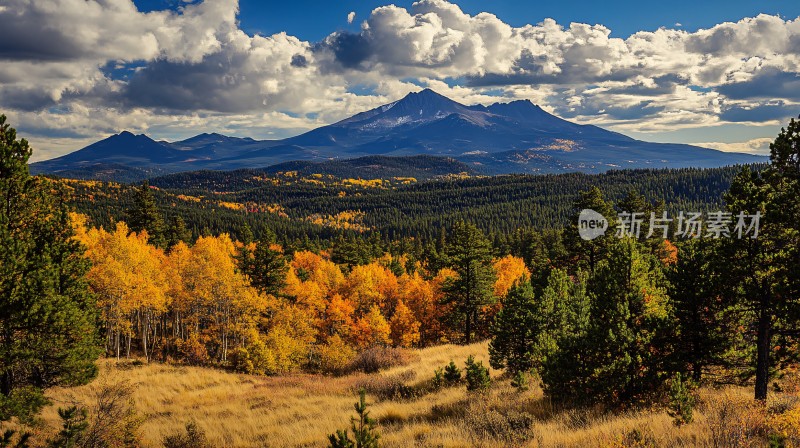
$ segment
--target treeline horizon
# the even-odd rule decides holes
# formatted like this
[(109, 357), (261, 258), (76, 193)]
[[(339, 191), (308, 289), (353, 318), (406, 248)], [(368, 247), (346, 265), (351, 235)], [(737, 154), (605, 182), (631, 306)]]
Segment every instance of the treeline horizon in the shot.
[[(329, 247), (335, 240), (361, 238), (366, 235), (385, 246), (392, 242), (403, 241), (407, 244), (423, 245), (439, 240), (449, 227), (460, 220), (473, 223), (486, 233), (498, 251), (507, 251), (510, 245), (509, 236), (521, 230), (561, 229), (569, 224), (573, 203), (581, 191), (597, 185), (610, 200), (619, 200), (633, 190), (651, 201), (663, 201), (670, 215), (680, 210), (706, 211), (722, 209), (722, 196), (741, 166), (709, 169), (668, 169), (611, 171), (601, 174), (510, 175), (491, 177), (427, 181), (412, 185), (393, 185), (387, 188), (363, 186), (356, 182), (343, 186), (341, 181), (350, 179), (319, 180), (315, 177), (296, 179), (250, 177), (244, 172), (206, 172), (186, 173), (153, 179), (148, 183), (153, 189), (156, 202), (167, 223), (181, 217), (194, 238), (203, 235), (227, 233), (235, 239), (245, 235), (247, 226), (257, 238), (267, 227), (284, 247), (316, 250)], [(114, 222), (124, 219), (126, 210), (133, 205), (133, 190), (142, 186), (95, 181), (64, 181), (72, 192), (67, 200), (77, 212), (87, 215), (97, 225), (113, 228)], [(349, 213), (360, 213), (356, 230), (314, 223), (313, 216), (332, 217)], [(756, 165), (751, 168), (759, 172), (764, 166)], [(230, 208), (235, 203), (240, 209)]]

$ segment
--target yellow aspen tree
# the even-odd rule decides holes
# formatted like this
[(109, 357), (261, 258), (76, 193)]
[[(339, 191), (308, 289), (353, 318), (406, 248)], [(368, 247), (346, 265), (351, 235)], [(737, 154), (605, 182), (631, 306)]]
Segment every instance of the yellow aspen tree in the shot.
[(413, 313), (405, 304), (401, 299), (396, 306), (394, 314), (390, 320), (391, 338), (394, 343), (399, 346), (409, 348), (418, 343), (420, 339), (420, 323), (415, 317)]
[(399, 286), (397, 278), (393, 272), (378, 262), (354, 267), (348, 276), (343, 288), (348, 298), (355, 304), (357, 311), (364, 312), (370, 309), (373, 305), (377, 305), (383, 312), (391, 311), (398, 295)]
[[(294, 254), (291, 265), (303, 281), (310, 280), (315, 282), (322, 286), (326, 293), (337, 289), (344, 282), (344, 276), (338, 266), (334, 263), (318, 254), (308, 251), (302, 251)], [(308, 276), (304, 280), (302, 276)]]
[(87, 254), (94, 265), (87, 276), (93, 290), (98, 294), (98, 303), (101, 308), (103, 320), (108, 330), (107, 348), (119, 358), (124, 344), (126, 356), (130, 356), (131, 342), (138, 335), (144, 356), (149, 359), (150, 355), (148, 343), (155, 331), (153, 327), (154, 316), (167, 310), (167, 280), (164, 270), (165, 257), (162, 251), (148, 244), (146, 232), (131, 233), (125, 223), (118, 223), (114, 232), (110, 233), (101, 229), (93, 232), (88, 232), (87, 240), (92, 240)]
[(497, 275), (497, 279), (494, 285), (494, 295), (500, 298), (505, 296), (516, 281), (525, 276), (530, 277), (530, 273), (522, 258), (509, 255), (495, 260), (493, 264)]
[(279, 302), (272, 312), (271, 324), (264, 338), (271, 366), (264, 370), (268, 373), (284, 373), (298, 369), (307, 361), (312, 344), (316, 342), (316, 332), (312, 320), (302, 308), (285, 302)]
[(206, 331), (213, 342), (212, 351), (219, 362), (226, 362), (229, 348), (233, 345), (244, 343), (244, 338), (257, 323), (260, 313), (264, 308), (265, 302), (253, 288), (249, 287), (247, 280), (236, 268), (235, 247), (227, 233), (216, 237), (200, 237), (190, 251), (190, 256), (182, 275), (184, 286), (191, 300), (190, 316), (187, 316), (200, 332)]
[(390, 337), (391, 329), (388, 323), (377, 305), (372, 305), (368, 312), (361, 317), (356, 323), (353, 338), (357, 346), (363, 349), (379, 345), (388, 345), (392, 342)]

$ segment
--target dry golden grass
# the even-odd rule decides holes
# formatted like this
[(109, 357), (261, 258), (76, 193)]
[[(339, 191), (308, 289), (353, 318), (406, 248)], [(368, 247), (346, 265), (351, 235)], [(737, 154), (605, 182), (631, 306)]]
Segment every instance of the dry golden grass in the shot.
[[(128, 381), (136, 385), (135, 401), (137, 409), (145, 418), (142, 430), (144, 447), (158, 447), (164, 436), (180, 431), (187, 422), (194, 421), (206, 434), (214, 447), (290, 447), (325, 446), (328, 434), (337, 429), (348, 427), (358, 387), (366, 383), (374, 389), (401, 378), (405, 385), (421, 387), (432, 377), (433, 370), (453, 360), (461, 366), (468, 355), (474, 354), (478, 360), (488, 361), (487, 343), (479, 343), (466, 346), (447, 345), (419, 350), (419, 358), (410, 364), (372, 375), (356, 374), (337, 378), (314, 375), (294, 375), (282, 377), (257, 377), (210, 369), (153, 364), (135, 366), (128, 362), (102, 361), (100, 382)], [(608, 446), (714, 446), (715, 432), (744, 418), (750, 391), (743, 388), (701, 391), (701, 401), (695, 412), (695, 422), (677, 429), (662, 408), (612, 415), (589, 411), (559, 411), (534, 386), (528, 392), (518, 392), (504, 379), (499, 379), (486, 395), (469, 395), (463, 386), (447, 388), (409, 399), (381, 399), (375, 394), (368, 395), (372, 416), (379, 419), (382, 447), (428, 446), (456, 447), (471, 446), (526, 446), (537, 447)], [(87, 401), (97, 384), (49, 391), (54, 404), (42, 414), (51, 429), (58, 425), (57, 407)], [(518, 414), (529, 420), (528, 430), (508, 430), (506, 416)], [(719, 412), (727, 403), (739, 406), (734, 414)], [(641, 436), (642, 444), (636, 445), (627, 440), (634, 431)]]

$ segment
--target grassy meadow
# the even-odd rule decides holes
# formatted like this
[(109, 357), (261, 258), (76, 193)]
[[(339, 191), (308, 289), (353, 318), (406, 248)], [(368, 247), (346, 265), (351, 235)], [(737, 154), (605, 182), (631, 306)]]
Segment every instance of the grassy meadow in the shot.
[[(750, 388), (699, 389), (693, 422), (677, 428), (662, 405), (611, 413), (599, 410), (568, 410), (543, 398), (541, 390), (533, 385), (528, 391), (520, 392), (499, 371), (492, 371), (493, 385), (486, 394), (468, 393), (463, 385), (430, 391), (424, 387), (435, 369), (453, 360), (460, 364), (471, 354), (486, 364), (488, 360), (488, 343), (445, 345), (418, 350), (409, 364), (372, 374), (361, 373), (338, 377), (304, 374), (271, 377), (236, 374), (214, 369), (102, 359), (100, 377), (87, 386), (50, 389), (49, 394), (53, 404), (42, 413), (43, 424), (33, 439), (42, 441), (60, 425), (57, 408), (79, 403), (90, 407), (100, 387), (121, 382), (130, 386), (137, 413), (143, 422), (140, 430), (143, 447), (160, 447), (165, 436), (181, 431), (188, 422), (195, 422), (206, 434), (213, 447), (310, 447), (327, 445), (327, 435), (340, 428), (348, 427), (358, 389), (366, 387), (372, 416), (378, 420), (382, 447), (407, 447), (528, 446), (532, 447), (767, 446), (767, 435), (778, 429), (791, 433), (796, 426), (795, 395), (774, 392), (766, 409), (753, 404)], [(425, 391), (408, 398), (399, 398), (390, 394), (400, 384)]]

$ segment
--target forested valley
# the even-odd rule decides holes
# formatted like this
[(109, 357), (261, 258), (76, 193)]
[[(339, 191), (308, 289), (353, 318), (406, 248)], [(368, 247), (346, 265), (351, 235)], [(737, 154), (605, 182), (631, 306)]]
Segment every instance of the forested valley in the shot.
[[(385, 446), (403, 446), (410, 436), (421, 446), (563, 446), (572, 443), (600, 446), (796, 446), (800, 441), (800, 377), (797, 371), (800, 301), (800, 125), (795, 120), (774, 140), (769, 166), (666, 170), (624, 170), (598, 174), (478, 177), (359, 179), (300, 173), (200, 172), (166, 176), (135, 185), (29, 176), (26, 164), (32, 150), (0, 119), (0, 240), (4, 249), (0, 259), (0, 422), (9, 425), (0, 446)], [(135, 378), (138, 368), (227, 374), (264, 396), (263, 433), (212, 425), (203, 415), (183, 414), (186, 429), (161, 427), (156, 438), (142, 436), (141, 425), (174, 417), (158, 414), (158, 397), (145, 397), (147, 385), (102, 386), (94, 396), (97, 406), (49, 392), (91, 387), (117, 368)], [(649, 218), (639, 236), (617, 235), (627, 212), (677, 217), (680, 212), (729, 213), (729, 234), (714, 239), (709, 226), (687, 231), (672, 221), (669, 238), (647, 238)], [(289, 409), (282, 419), (303, 412), (301, 401), (281, 401), (276, 393), (294, 382), (305, 386), (297, 397), (336, 397), (336, 426), (306, 431), (297, 439), (278, 431), (274, 414)], [(578, 218), (584, 208), (599, 212), (609, 223), (609, 232), (590, 241), (580, 237)], [(735, 235), (738, 214), (761, 217), (760, 228)], [(260, 407), (227, 408), (229, 422)], [(37, 415), (49, 408), (49, 429)], [(354, 399), (357, 418), (348, 426)]]

